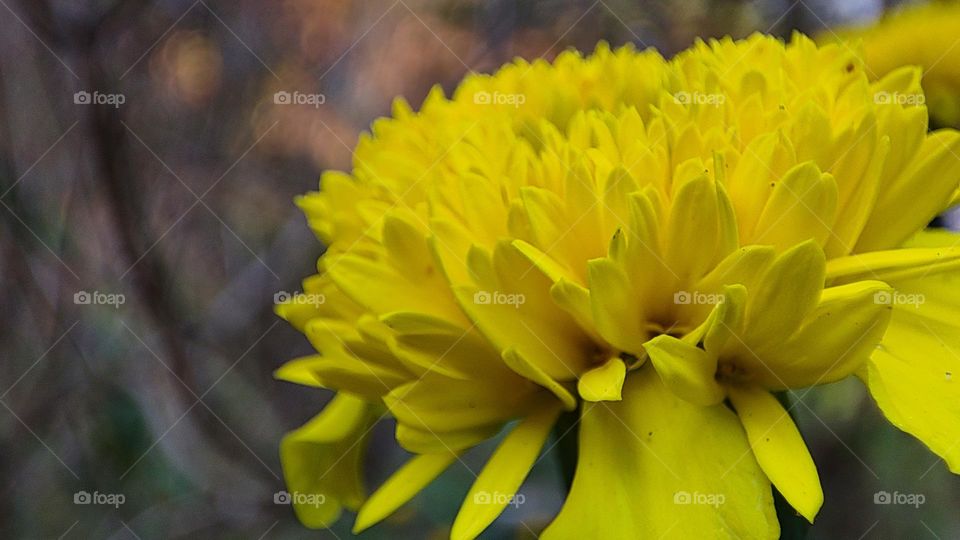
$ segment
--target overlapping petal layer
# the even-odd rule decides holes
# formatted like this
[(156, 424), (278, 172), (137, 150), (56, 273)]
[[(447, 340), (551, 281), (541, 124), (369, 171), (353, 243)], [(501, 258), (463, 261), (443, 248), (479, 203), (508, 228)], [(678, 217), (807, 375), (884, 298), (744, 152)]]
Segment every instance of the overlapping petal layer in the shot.
[[(356, 530), (368, 528), (404, 503), (468, 449), (509, 427), (453, 523), (452, 537), (473, 538), (495, 519), (507, 503), (484, 503), (480, 493), (516, 494), (561, 410), (579, 410), (579, 458), (574, 484), (563, 510), (545, 534), (555, 537), (719, 536), (772, 537), (778, 534), (771, 484), (811, 522), (824, 501), (816, 469), (796, 426), (772, 393), (827, 383), (858, 373), (894, 423), (922, 439), (957, 468), (957, 410), (936, 400), (953, 398), (952, 314), (960, 299), (937, 291), (949, 281), (960, 257), (953, 249), (902, 246), (953, 200), (960, 181), (960, 135), (950, 130), (927, 134), (926, 109), (917, 103), (877, 102), (877, 92), (920, 92), (918, 71), (905, 68), (872, 83), (856, 50), (836, 45), (819, 47), (799, 34), (788, 44), (757, 34), (745, 40), (701, 42), (667, 62), (654, 51), (600, 47), (589, 57), (564, 52), (553, 63), (516, 61), (493, 75), (468, 76), (449, 100), (434, 89), (418, 112), (397, 100), (391, 118), (377, 120), (358, 144), (351, 173), (324, 173), (320, 191), (298, 199), (312, 227), (329, 248), (301, 293), (277, 311), (308, 337), (320, 354), (291, 362), (277, 372), (282, 379), (339, 390), (338, 400), (382, 406), (397, 422), (396, 439), (415, 456), (360, 508)], [(358, 508), (358, 491), (316, 482), (330, 444), (312, 424), (291, 435), (282, 455), (289, 484), (328, 494), (332, 505), (321, 515), (299, 514), (308, 526), (327, 526), (342, 506)], [(912, 291), (938, 297), (914, 312), (890, 299)], [(683, 504), (683, 493), (723, 504)], [(931, 384), (936, 391), (917, 396), (916, 384)], [(952, 332), (940, 345), (930, 338)]]

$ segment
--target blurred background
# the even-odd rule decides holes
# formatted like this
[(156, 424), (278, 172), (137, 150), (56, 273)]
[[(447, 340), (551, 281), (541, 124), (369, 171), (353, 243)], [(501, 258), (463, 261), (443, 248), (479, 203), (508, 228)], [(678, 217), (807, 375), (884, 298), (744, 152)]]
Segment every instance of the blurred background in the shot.
[[(434, 83), (450, 91), (468, 71), (490, 71), (516, 56), (550, 58), (568, 47), (591, 50), (599, 39), (675, 52), (701, 37), (767, 32), (787, 37), (794, 28), (815, 35), (842, 24), (872, 21), (895, 1), (815, 1), (435, 0), (277, 0), (272, 2), (205, 0), (0, 0), (0, 473), (0, 538), (350, 538), (351, 515), (329, 531), (309, 532), (297, 522), (290, 507), (273, 501), (283, 484), (277, 449), (280, 436), (315, 415), (330, 394), (275, 381), (270, 373), (286, 360), (311, 352), (305, 339), (271, 313), (275, 293), (297, 291), (322, 251), (291, 198), (316, 187), (321, 170), (349, 168), (351, 149), (361, 131), (399, 95), (417, 106)], [(847, 381), (805, 395), (797, 413), (822, 477), (826, 499), (811, 538), (960, 538), (960, 482), (932, 453), (885, 422), (858, 381)], [(444, 538), (473, 476), (458, 464), (395, 516), (361, 538)], [(488, 538), (532, 538), (563, 503), (557, 462), (548, 454), (523, 487), (527, 503), (509, 511), (484, 535)], [(386, 421), (376, 428), (368, 466), (369, 485), (377, 486), (404, 458)], [(922, 505), (873, 504), (877, 491), (924, 495)], [(466, 464), (478, 467), (493, 447), (490, 443), (468, 454)], [(293, 104), (295, 92), (314, 98)]]

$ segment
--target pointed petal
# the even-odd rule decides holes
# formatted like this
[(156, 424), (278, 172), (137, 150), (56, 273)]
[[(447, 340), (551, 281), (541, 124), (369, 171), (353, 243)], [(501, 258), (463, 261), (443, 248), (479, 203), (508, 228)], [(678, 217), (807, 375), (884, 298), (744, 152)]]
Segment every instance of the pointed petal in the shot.
[[(518, 377), (515, 385), (505, 386), (502, 381), (480, 379), (467, 381), (452, 379), (433, 372), (428, 372), (419, 380), (408, 383), (394, 389), (382, 399), (400, 425), (405, 425), (418, 430), (441, 435), (448, 432), (458, 432), (474, 430), (485, 431), (490, 427), (502, 424), (516, 417), (518, 411), (524, 411), (536, 397), (534, 391), (537, 387)], [(502, 399), (490, 400), (490, 395), (499, 395)], [(443, 388), (445, 392), (437, 392), (436, 388)], [(458, 446), (449, 450), (460, 450)]]
[(945, 247), (909, 248), (856, 254), (830, 260), (827, 264), (827, 279), (842, 282), (848, 282), (860, 279), (874, 279), (886, 281), (907, 279), (953, 268), (960, 268), (960, 247), (945, 245)]
[(746, 309), (748, 295), (746, 287), (738, 284), (723, 287), (724, 300), (721, 305), (716, 306), (707, 321), (707, 326), (705, 334), (702, 339), (704, 350), (713, 355), (719, 355), (725, 345), (731, 338), (734, 332), (740, 331)]
[(502, 356), (505, 364), (516, 373), (545, 388), (551, 391), (555, 396), (559, 398), (566, 410), (572, 410), (576, 408), (576, 400), (570, 391), (548, 375), (536, 365), (527, 360), (514, 349), (507, 349)]
[(724, 285), (736, 283), (743, 285), (749, 290), (753, 289), (755, 285), (776, 257), (776, 251), (770, 246), (751, 245), (743, 247), (731, 253), (725, 258), (708, 274), (697, 283), (697, 290), (703, 292), (721, 292)]
[(275, 370), (273, 374), (276, 379), (307, 386), (322, 387), (311, 366), (320, 358), (317, 356), (309, 356), (291, 360), (282, 365), (281, 367)]
[[(774, 190), (770, 183), (772, 179), (782, 177), (786, 170), (796, 162), (796, 156), (787, 136), (781, 133), (764, 133), (750, 141), (728, 180), (729, 189), (739, 219), (740, 235), (747, 243), (754, 243), (756, 225), (759, 221), (767, 202)], [(804, 126), (811, 126), (815, 123), (807, 122)]]
[[(665, 257), (666, 266), (683, 281), (691, 278), (696, 279), (702, 276), (727, 254), (721, 246), (723, 235), (721, 229), (721, 209), (718, 200), (719, 192), (713, 181), (705, 176), (701, 176), (682, 185), (678, 190), (670, 212)], [(697, 245), (697, 249), (690, 248)]]
[(464, 329), (448, 320), (417, 312), (396, 311), (382, 315), (379, 319), (390, 328), (402, 335), (448, 335), (459, 336), (464, 333)]
[(667, 335), (659, 335), (644, 345), (652, 363), (665, 386), (678, 396), (696, 405), (715, 405), (723, 401), (725, 394), (723, 389), (716, 380), (717, 357), (708, 353), (695, 345)]
[[(598, 218), (599, 208), (594, 207), (585, 214), (578, 213), (577, 209), (567, 208), (566, 200), (560, 198), (557, 194), (542, 188), (532, 187), (525, 187), (520, 190), (524, 208), (526, 209), (536, 245), (540, 247), (544, 253), (572, 272), (578, 272), (582, 279), (584, 275), (583, 261), (603, 255), (601, 247), (605, 247), (606, 239), (600, 240), (599, 235), (598, 224), (591, 221), (591, 217)], [(584, 186), (581, 181), (574, 179), (578, 174), (569, 173), (568, 187), (577, 188)], [(597, 200), (594, 193), (584, 190), (579, 190), (589, 194), (590, 198)], [(568, 192), (567, 200), (572, 200), (573, 194)]]
[(551, 297), (558, 306), (569, 314), (585, 332), (596, 342), (602, 342), (603, 338), (597, 333), (593, 319), (590, 295), (589, 290), (567, 279), (561, 279), (552, 286), (550, 290)]
[(784, 497), (799, 513), (812, 523), (823, 502), (823, 495), (816, 467), (802, 438), (789, 414), (767, 390), (755, 387), (730, 387), (729, 392), (730, 399), (740, 418), (749, 439), (751, 448), (763, 471)]
[(833, 225), (825, 250), (832, 257), (849, 254), (853, 250), (858, 238), (870, 218), (880, 190), (880, 176), (885, 158), (889, 150), (890, 142), (876, 131), (876, 116), (869, 112), (857, 125), (842, 132), (834, 141), (832, 148), (843, 149), (830, 166), (830, 171), (837, 180), (839, 191), (838, 216), (842, 216)]
[(626, 275), (613, 260), (605, 258), (588, 261), (588, 277), (593, 319), (601, 336), (611, 344), (621, 350), (634, 354), (639, 354), (646, 339), (645, 323), (641, 306), (631, 294), (632, 288)]
[(382, 367), (342, 355), (328, 357), (317, 355), (289, 361), (275, 372), (275, 376), (279, 379), (310, 386), (341, 390), (375, 401), (395, 387), (405, 382), (406, 378)]
[(410, 500), (452, 464), (459, 457), (454, 453), (447, 452), (434, 454), (424, 454), (413, 457), (387, 479), (367, 500), (359, 510), (356, 519), (352, 533), (357, 534), (381, 521)]
[(433, 276), (415, 281), (400, 273), (388, 262), (353, 253), (345, 253), (325, 257), (327, 272), (340, 289), (353, 300), (376, 314), (398, 311), (415, 311), (458, 322), (467, 323), (450, 295), (446, 292), (447, 284), (438, 277), (439, 271), (424, 269), (424, 276)]
[(567, 279), (576, 282), (580, 280), (579, 276), (562, 265), (534, 246), (522, 240), (513, 240), (512, 245), (532, 263), (545, 274), (549, 278), (555, 283), (563, 279)]
[(822, 173), (813, 162), (807, 162), (791, 169), (781, 181), (777, 183), (765, 207), (757, 225), (756, 235), (750, 242), (758, 244), (773, 244), (777, 249), (782, 250), (812, 238), (820, 245), (824, 245), (830, 234), (837, 210), (838, 189), (836, 182), (831, 175)]
[(396, 439), (400, 446), (411, 453), (424, 454), (448, 453), (470, 448), (496, 435), (502, 428), (502, 423), (442, 432), (427, 430), (405, 424), (398, 423), (395, 432)]
[(754, 289), (748, 290), (749, 298), (747, 316), (745, 341), (751, 346), (779, 341), (785, 336), (791, 335), (817, 303), (824, 283), (825, 254), (816, 243), (809, 241), (798, 245), (782, 254), (775, 260)]
[(769, 389), (799, 388), (835, 382), (853, 373), (867, 361), (885, 333), (893, 307), (883, 301), (895, 292), (886, 283), (875, 281), (864, 281), (824, 289), (820, 302), (798, 332), (782, 345), (756, 351), (765, 365), (765, 369), (756, 369), (757, 377), (754, 381)]
[[(912, 235), (926, 226), (931, 219), (948, 207), (960, 183), (960, 134), (952, 130), (942, 130), (927, 136), (919, 153), (925, 159), (915, 159), (911, 166), (890, 186), (885, 187), (887, 192), (881, 202), (870, 216), (870, 220), (856, 244), (856, 251), (861, 252), (889, 249), (899, 245)], [(909, 206), (909, 211), (905, 211), (905, 200)]]
[(458, 334), (437, 333), (433, 334), (400, 334), (393, 339), (393, 350), (396, 355), (406, 361), (420, 367), (425, 371), (433, 371), (455, 379), (469, 380), (481, 378), (488, 380), (499, 379), (510, 385), (509, 379), (513, 378), (513, 373), (499, 362), (499, 355), (493, 347), (474, 330), (461, 330)]
[(552, 403), (526, 417), (505, 437), (474, 482), (452, 526), (451, 540), (467, 540), (475, 538), (496, 519), (507, 505), (513, 501), (520, 486), (534, 464), (561, 410), (557, 404)]

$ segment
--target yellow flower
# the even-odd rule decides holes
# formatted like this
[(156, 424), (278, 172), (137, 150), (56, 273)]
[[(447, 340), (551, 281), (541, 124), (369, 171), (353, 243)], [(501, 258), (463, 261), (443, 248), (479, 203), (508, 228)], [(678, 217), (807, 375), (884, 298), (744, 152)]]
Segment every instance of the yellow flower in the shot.
[[(868, 74), (877, 79), (905, 65), (918, 65), (923, 67), (923, 86), (932, 117), (942, 125), (960, 126), (960, 13), (960, 2), (948, 1), (908, 6), (890, 14), (871, 26), (846, 28), (823, 34), (825, 40), (841, 38), (854, 42), (862, 40), (863, 53)], [(879, 98), (907, 100), (916, 99), (917, 95), (887, 95)]]
[[(870, 83), (859, 55), (843, 45), (819, 46), (799, 34), (788, 44), (756, 34), (745, 40), (701, 42), (667, 62), (657, 52), (599, 46), (590, 57), (567, 51), (552, 63), (515, 61), (494, 75), (469, 75), (450, 99), (433, 90), (418, 113), (397, 100), (391, 118), (377, 120), (357, 145), (352, 173), (324, 173), (320, 191), (299, 199), (313, 229), (329, 248), (301, 294), (277, 311), (306, 334), (320, 354), (291, 362), (278, 372), (279, 378), (338, 390), (340, 398), (382, 405), (397, 422), (396, 439), (415, 456), (360, 505), (355, 530), (364, 530), (395, 511), (468, 449), (505, 429), (509, 430), (473, 484), (452, 526), (451, 538), (475, 538), (513, 499), (563, 410), (578, 411), (578, 459), (572, 489), (544, 538), (612, 538), (718, 536), (773, 538), (780, 534), (771, 487), (812, 522), (824, 500), (816, 468), (794, 423), (772, 392), (816, 386), (855, 374), (865, 381), (884, 412), (897, 426), (919, 437), (960, 473), (960, 390), (950, 374), (958, 371), (960, 288), (960, 252), (951, 233), (917, 234), (955, 198), (960, 178), (960, 134), (952, 130), (929, 134), (923, 105), (876, 102), (877, 92), (919, 92), (919, 70), (906, 67)], [(334, 445), (362, 446), (361, 414), (356, 405), (317, 421), (331, 427), (294, 432), (298, 447), (284, 445), (281, 456), (290, 487), (325, 494), (332, 509), (306, 525), (328, 524), (340, 507), (356, 505), (355, 491), (330, 482), (344, 471), (322, 472)], [(317, 441), (313, 469), (304, 465), (311, 440)], [(349, 427), (334, 429), (336, 415)]]

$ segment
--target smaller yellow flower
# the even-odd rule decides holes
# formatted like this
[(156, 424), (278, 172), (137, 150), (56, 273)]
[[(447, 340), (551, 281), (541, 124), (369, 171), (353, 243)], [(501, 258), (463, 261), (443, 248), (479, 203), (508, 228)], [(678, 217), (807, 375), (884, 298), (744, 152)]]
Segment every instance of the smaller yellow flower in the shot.
[[(920, 65), (924, 71), (922, 83), (931, 117), (942, 125), (960, 126), (960, 2), (932, 2), (924, 5), (912, 6), (891, 13), (872, 26), (857, 28), (853, 27), (827, 33), (822, 36), (828, 41), (837, 37), (851, 41), (862, 40), (867, 73), (874, 79), (879, 79), (898, 68), (909, 65)], [(889, 99), (911, 99), (911, 96), (888, 96)]]

